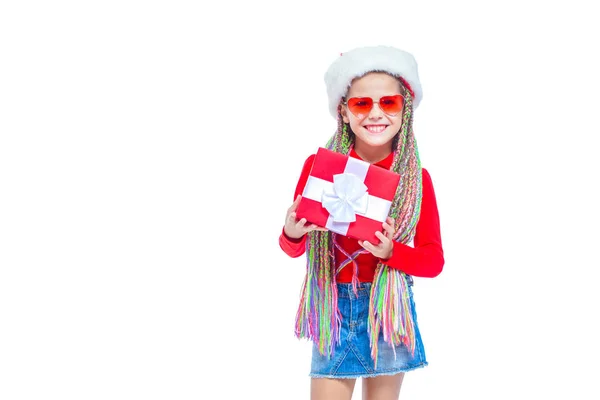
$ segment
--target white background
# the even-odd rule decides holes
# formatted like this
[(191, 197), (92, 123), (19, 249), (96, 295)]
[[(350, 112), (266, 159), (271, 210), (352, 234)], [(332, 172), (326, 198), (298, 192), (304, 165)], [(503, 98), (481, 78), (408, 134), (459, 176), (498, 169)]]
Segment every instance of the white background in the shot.
[(598, 371), (597, 285), (599, 224), (597, 163), (599, 72), (597, 18), (584, 1), (416, 1), (224, 2), (138, 1), (66, 2), (5, 1), (0, 8), (0, 399), (308, 399), (310, 345), (293, 337), (294, 320), (304, 269), (304, 259), (289, 259), (278, 247), (278, 236), (304, 160), (332, 135), (336, 122), (329, 116), (322, 74), (339, 53), (361, 45), (389, 44), (412, 52), (417, 59), (425, 96), (413, 122), (423, 164), (432, 175), (439, 207), (446, 264), (439, 278), (416, 280), (415, 297), (430, 367), (407, 374), (401, 399), (599, 398)]

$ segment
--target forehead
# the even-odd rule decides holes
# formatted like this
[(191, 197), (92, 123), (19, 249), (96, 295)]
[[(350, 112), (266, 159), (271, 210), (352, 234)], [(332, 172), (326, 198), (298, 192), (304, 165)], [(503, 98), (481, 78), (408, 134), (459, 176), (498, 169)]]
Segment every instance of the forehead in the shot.
[(347, 96), (350, 97), (378, 97), (387, 95), (400, 94), (401, 85), (399, 80), (389, 74), (380, 72), (372, 72), (354, 80), (349, 88)]

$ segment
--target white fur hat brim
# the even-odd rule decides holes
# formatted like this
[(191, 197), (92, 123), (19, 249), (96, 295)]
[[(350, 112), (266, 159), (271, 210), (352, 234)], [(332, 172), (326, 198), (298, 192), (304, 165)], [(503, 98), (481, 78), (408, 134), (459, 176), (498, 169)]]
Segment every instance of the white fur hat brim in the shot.
[(413, 110), (418, 107), (423, 95), (418, 73), (418, 66), (414, 57), (408, 52), (390, 46), (371, 46), (358, 48), (344, 53), (334, 61), (326, 72), (324, 77), (328, 96), (330, 113), (336, 119), (338, 107), (341, 100), (346, 94), (353, 80), (370, 72), (377, 71), (385, 72), (403, 79), (410, 85), (410, 89), (414, 93)]

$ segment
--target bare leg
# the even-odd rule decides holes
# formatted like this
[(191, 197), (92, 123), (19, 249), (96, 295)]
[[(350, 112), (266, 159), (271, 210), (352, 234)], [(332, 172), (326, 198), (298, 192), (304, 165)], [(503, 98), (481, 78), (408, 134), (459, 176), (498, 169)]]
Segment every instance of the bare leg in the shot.
[(356, 379), (341, 379), (319, 378), (311, 378), (311, 400), (351, 400), (353, 391), (355, 385)]
[(398, 400), (402, 383), (404, 377), (404, 373), (387, 376), (381, 376), (370, 378), (364, 378), (362, 382), (362, 388), (363, 400)]

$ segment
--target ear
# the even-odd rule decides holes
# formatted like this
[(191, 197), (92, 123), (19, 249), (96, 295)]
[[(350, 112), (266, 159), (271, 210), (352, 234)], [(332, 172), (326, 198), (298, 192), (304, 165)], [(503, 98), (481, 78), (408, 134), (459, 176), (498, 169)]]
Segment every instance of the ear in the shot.
[(347, 124), (350, 122), (347, 113), (347, 108), (345, 105), (341, 104), (340, 107), (340, 113), (342, 117), (342, 121)]

